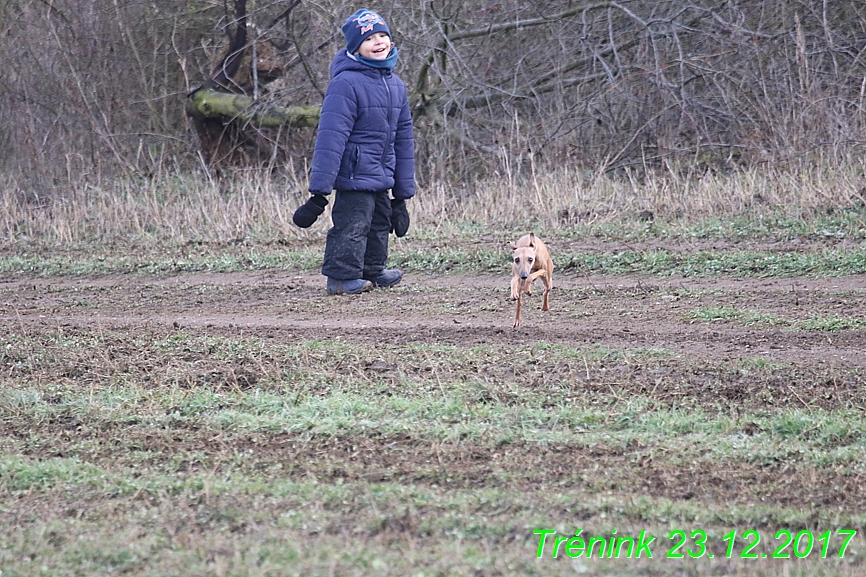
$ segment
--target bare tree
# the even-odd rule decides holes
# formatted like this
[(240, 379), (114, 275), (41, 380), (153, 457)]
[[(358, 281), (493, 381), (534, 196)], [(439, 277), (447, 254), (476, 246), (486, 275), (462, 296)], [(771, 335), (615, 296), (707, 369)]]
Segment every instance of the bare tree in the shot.
[[(247, 0), (235, 0), (231, 23), (227, 28), (228, 43), (212, 76), (190, 93), (186, 109), (197, 131), (206, 163), (218, 172), (223, 164), (250, 163), (253, 159), (250, 154), (260, 162), (263, 157), (273, 160), (275, 151), (282, 148), (261, 129), (288, 129), (317, 126), (320, 108), (316, 106), (282, 106), (278, 96), (268, 84), (287, 73), (293, 66), (291, 62), (282, 62), (276, 55), (276, 42), (259, 36), (258, 27), (248, 19)], [(291, 28), (291, 12), (300, 4), (300, 0), (293, 0), (272, 20), (269, 29), (284, 19)], [(266, 89), (270, 96), (259, 98)], [(306, 63), (300, 53), (297, 62)], [(316, 77), (310, 76), (314, 85)]]
[[(409, 86), (416, 124), (420, 178), (470, 181), (494, 170), (527, 171), (562, 164), (591, 169), (636, 170), (657, 166), (680, 170), (730, 169), (743, 164), (849, 154), (861, 150), (864, 139), (866, 4), (820, 0), (619, 0), (410, 0), (379, 0), (368, 4), (386, 16), (401, 53), (397, 71)], [(357, 6), (345, 0), (208, 0), (204, 2), (157, 0), (23, 0), (0, 4), (3, 30), (0, 39), (7, 72), (0, 77), (7, 104), (0, 108), (0, 169), (45, 186), (112, 173), (151, 174), (175, 162), (180, 169), (202, 163), (263, 164), (275, 169), (312, 153), (315, 113), (327, 85), (329, 62), (344, 43), (338, 27)], [(194, 125), (184, 114), (190, 93), (201, 95), (229, 98), (195, 119), (210, 127), (201, 133), (224, 148), (210, 148), (189, 134)], [(300, 105), (304, 120), (282, 113)]]
[(6, 101), (0, 109), (0, 131), (7, 136), (7, 146), (0, 147), (0, 170), (20, 175), (35, 188), (50, 188), (55, 183), (98, 178), (120, 172), (145, 175), (168, 165), (167, 160), (189, 147), (182, 107), (177, 106), (189, 89), (189, 81), (209, 62), (200, 40), (210, 29), (201, 23), (215, 20), (215, 9), (199, 2), (178, 2), (171, 0), (24, 0), (2, 4), (3, 32), (0, 43), (6, 65), (0, 81)]

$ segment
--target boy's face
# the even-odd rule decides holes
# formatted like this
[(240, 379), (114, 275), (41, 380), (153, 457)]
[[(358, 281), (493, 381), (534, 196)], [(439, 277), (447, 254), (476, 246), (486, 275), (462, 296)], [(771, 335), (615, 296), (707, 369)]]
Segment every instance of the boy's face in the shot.
[(388, 34), (381, 32), (377, 32), (372, 34), (363, 40), (357, 52), (360, 56), (377, 60), (383, 60), (387, 58), (391, 48), (391, 40)]

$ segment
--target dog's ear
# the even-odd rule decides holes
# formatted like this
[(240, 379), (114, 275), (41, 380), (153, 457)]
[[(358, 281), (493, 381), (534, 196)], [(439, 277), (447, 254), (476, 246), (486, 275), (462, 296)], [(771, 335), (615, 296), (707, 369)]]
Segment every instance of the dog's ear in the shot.
[(533, 232), (529, 233), (529, 246), (533, 248), (535, 248), (535, 236)]
[(512, 251), (517, 249), (517, 247), (515, 243), (513, 242), (509, 242), (506, 246), (512, 250)]

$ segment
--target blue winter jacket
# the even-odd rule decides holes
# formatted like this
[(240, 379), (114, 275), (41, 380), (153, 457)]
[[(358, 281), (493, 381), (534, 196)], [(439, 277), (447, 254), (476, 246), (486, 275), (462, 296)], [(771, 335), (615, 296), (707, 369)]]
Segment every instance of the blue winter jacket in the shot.
[(406, 88), (402, 80), (390, 70), (374, 68), (354, 60), (343, 49), (335, 57), (330, 68), (331, 80), (327, 88), (322, 107), (310, 178), (309, 191), (314, 194), (330, 194), (333, 189), (356, 191), (381, 191), (391, 189), (394, 199), (408, 199), (415, 195), (413, 129)]

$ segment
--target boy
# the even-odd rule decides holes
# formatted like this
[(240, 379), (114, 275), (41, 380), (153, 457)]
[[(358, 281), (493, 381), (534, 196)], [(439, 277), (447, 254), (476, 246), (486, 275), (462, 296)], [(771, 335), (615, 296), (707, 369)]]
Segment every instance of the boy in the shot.
[(392, 230), (399, 238), (406, 234), (410, 222), (405, 201), (415, 195), (413, 127), (405, 83), (392, 72), (399, 54), (383, 17), (367, 9), (361, 9), (347, 19), (342, 28), (347, 48), (337, 53), (330, 67), (331, 79), (323, 102), (311, 170), (309, 189), (312, 197), (294, 213), (293, 220), (299, 227), (308, 228), (323, 212), (332, 189), (337, 189), (331, 214), (333, 226), (328, 232), (322, 270), (327, 279), (327, 294), (357, 294), (377, 287), (390, 287), (399, 283), (403, 275), (399, 269), (386, 269), (389, 234)]

